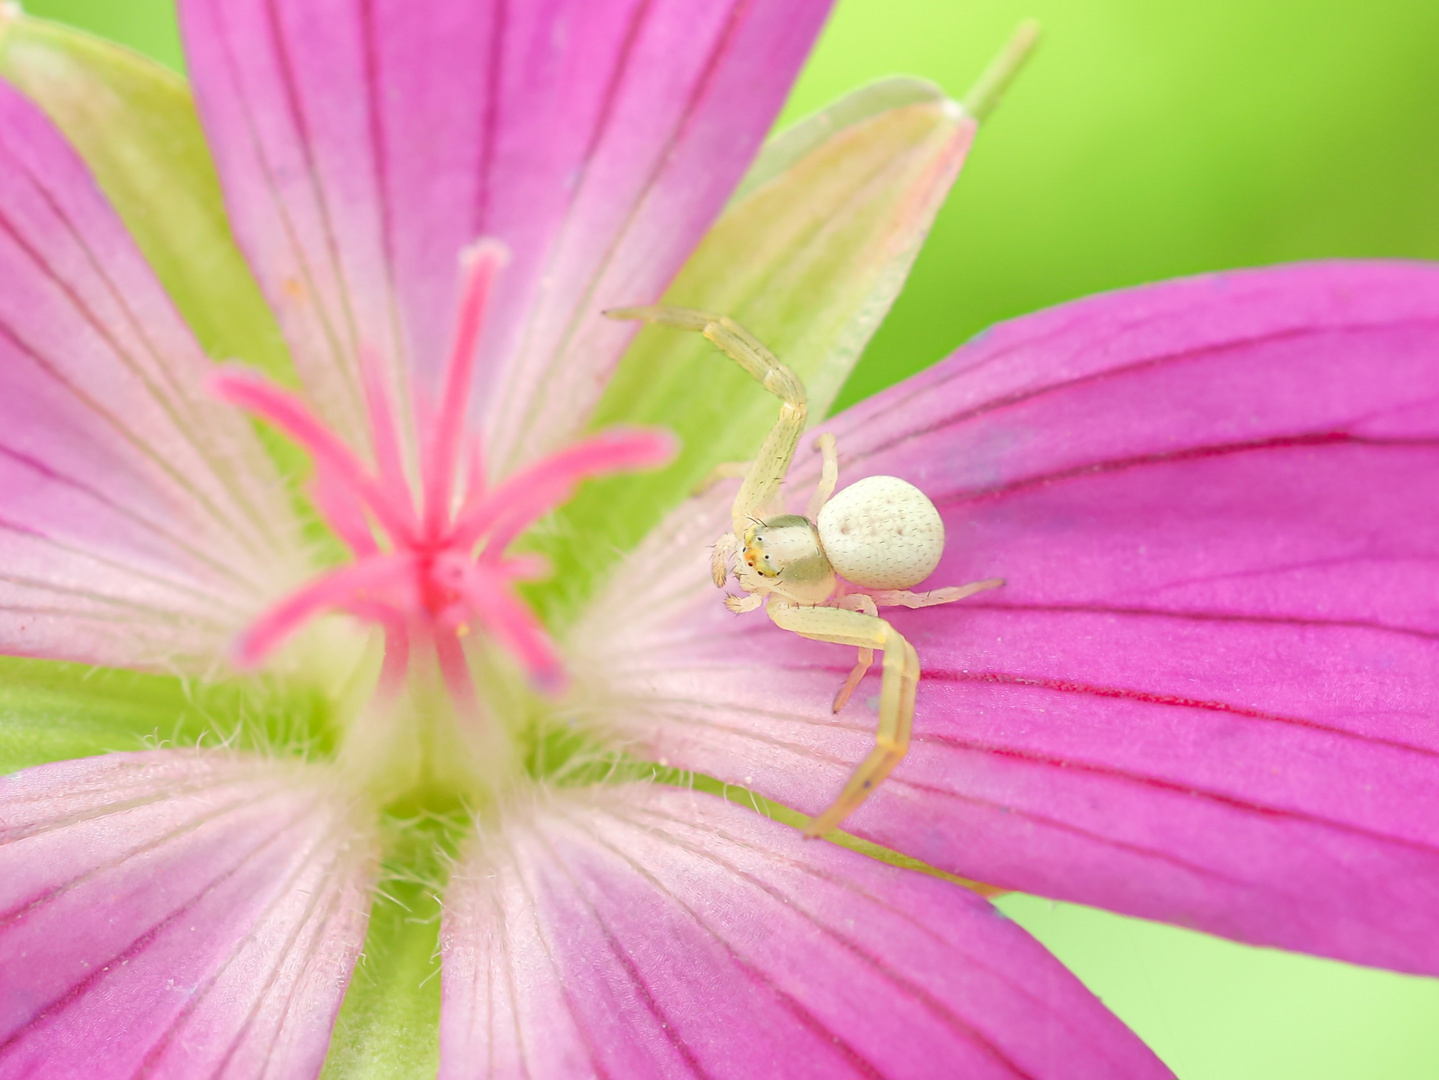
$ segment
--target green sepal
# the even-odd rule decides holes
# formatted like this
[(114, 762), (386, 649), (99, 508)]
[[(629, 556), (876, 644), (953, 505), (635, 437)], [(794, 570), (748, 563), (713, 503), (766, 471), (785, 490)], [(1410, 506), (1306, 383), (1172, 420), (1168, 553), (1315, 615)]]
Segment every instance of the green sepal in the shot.
[(457, 847), (467, 828), (462, 813), (391, 822), (392, 846), (385, 863), (385, 875), (372, 911), (362, 957), (354, 972), (335, 1027), (321, 1080), (433, 1080), (438, 1070), (438, 1034), (441, 997), (439, 942), (442, 891)]
[[(773, 140), (757, 160), (731, 203), (661, 301), (730, 315), (748, 327), (805, 380), (812, 419), (821, 418), (897, 294), (968, 147), (975, 123), (937, 88), (913, 79), (889, 79), (860, 90)], [(589, 483), (532, 541), (554, 564), (554, 578), (529, 592), (552, 626), (571, 618), (618, 555), (629, 549), (720, 462), (749, 458), (775, 420), (778, 403), (698, 335), (646, 327), (622, 361), (591, 421), (594, 430), (621, 423), (660, 425), (679, 434), (683, 450), (668, 469)], [(653, 303), (658, 297), (634, 297), (633, 303)]]
[(216, 746), (324, 757), (333, 751), (333, 723), (328, 702), (319, 693), (245, 679), (212, 682), (41, 659), (0, 657), (0, 775), (43, 763), (119, 751), (136, 751), (172, 746)]
[(0, 12), (0, 74), (39, 105), (82, 157), (206, 352), (217, 359), (236, 359), (289, 382), (293, 371), (280, 330), (230, 232), (214, 165), (186, 82), (172, 71), (134, 52), (58, 23)]

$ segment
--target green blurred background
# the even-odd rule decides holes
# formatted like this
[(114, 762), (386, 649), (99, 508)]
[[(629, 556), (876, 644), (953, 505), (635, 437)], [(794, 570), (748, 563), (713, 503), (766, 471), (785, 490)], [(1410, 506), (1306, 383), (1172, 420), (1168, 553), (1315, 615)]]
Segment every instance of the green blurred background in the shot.
[[(1332, 256), (1439, 258), (1439, 3), (1434, 0), (935, 0), (842, 0), (785, 113), (793, 119), (870, 78), (898, 72), (922, 75), (960, 94), (1022, 16), (1039, 16), (1046, 37), (1031, 66), (984, 131), (900, 301), (854, 374), (841, 403), (856, 400), (928, 364), (989, 323), (1094, 291), (1217, 268)], [(1439, 983), (1240, 946), (1175, 929), (1025, 897), (1010, 897), (1001, 905), (1052, 948), (1186, 1080), (1439, 1078)], [(80, 24), (180, 67), (172, 0), (26, 0), (27, 11)]]

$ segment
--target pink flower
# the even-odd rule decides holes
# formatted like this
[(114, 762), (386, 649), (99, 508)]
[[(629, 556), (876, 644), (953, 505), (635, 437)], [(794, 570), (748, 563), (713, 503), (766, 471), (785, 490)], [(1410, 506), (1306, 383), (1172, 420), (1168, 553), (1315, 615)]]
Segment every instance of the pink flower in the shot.
[[(6, 654), (0, 778), (0, 1077), (615, 1076), (1163, 1076), (1165, 1067), (1050, 956), (954, 876), (1177, 922), (1237, 938), (1416, 972), (1439, 972), (1439, 839), (1434, 654), (1439, 272), (1416, 264), (1329, 264), (1220, 275), (1095, 298), (1001, 326), (929, 371), (821, 425), (838, 439), (842, 483), (881, 472), (912, 480), (938, 503), (950, 537), (937, 585), (1003, 576), (1004, 590), (896, 618), (923, 663), (914, 748), (836, 837), (806, 843), (788, 823), (827, 806), (874, 737), (867, 682), (838, 718), (828, 706), (854, 657), (722, 610), (705, 565), (733, 491), (687, 492), (719, 462), (752, 454), (775, 405), (698, 339), (603, 320), (603, 308), (658, 299), (727, 311), (800, 371), (819, 416), (893, 296), (975, 132), (975, 117), (924, 85), (896, 79), (855, 95), (755, 153), (826, 11), (821, 0), (462, 3), (457, 0), (188, 0), (181, 6), (198, 101), (235, 236), (269, 308), (230, 245), (184, 89), (122, 55), (31, 21), (0, 13), (0, 70), (35, 101), (0, 87), (0, 647)], [(812, 485), (819, 460), (806, 440), (791, 479)]]

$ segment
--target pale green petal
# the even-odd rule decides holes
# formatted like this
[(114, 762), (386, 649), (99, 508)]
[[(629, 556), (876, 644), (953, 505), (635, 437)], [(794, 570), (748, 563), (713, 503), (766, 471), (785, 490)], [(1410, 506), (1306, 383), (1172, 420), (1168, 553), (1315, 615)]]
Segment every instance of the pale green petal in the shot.
[(381, 896), (375, 903), (361, 961), (355, 971), (338, 1018), (321, 1080), (434, 1080), (438, 1067), (438, 1039), (441, 987), (439, 949), (440, 905), (438, 897), (460, 830), (454, 823), (431, 820), (404, 823), (396, 830), (397, 846), (386, 865), (390, 878), (381, 884)]
[(291, 366), (278, 327), (230, 233), (213, 164), (186, 82), (169, 70), (126, 49), (56, 23), (0, 12), (0, 74), (39, 104), (84, 159), (206, 351), (219, 359), (239, 359), (283, 377)]
[[(916, 80), (893, 79), (865, 87), (770, 142), (734, 199), (665, 295), (663, 303), (728, 313), (751, 329), (803, 378), (809, 390), (812, 420), (822, 418), (864, 346), (897, 295), (920, 245), (963, 160), (976, 124), (936, 88)], [(777, 415), (778, 403), (697, 335), (647, 327), (623, 360), (593, 419), (595, 429), (622, 422), (664, 425), (680, 435), (684, 447), (676, 464), (659, 472), (592, 483), (560, 514), (552, 531), (538, 542), (555, 563), (555, 583), (537, 588), (535, 598), (553, 621), (570, 616), (617, 554), (628, 549), (719, 462), (750, 457)], [(654, 303), (656, 297), (632, 297), (634, 304)]]
[(736, 190), (731, 200), (732, 209), (745, 201), (756, 190), (777, 179), (807, 156), (822, 149), (837, 133), (891, 111), (911, 105), (933, 104), (944, 99), (943, 92), (934, 84), (922, 79), (900, 76), (868, 84), (846, 95), (820, 111), (804, 118), (769, 139)]

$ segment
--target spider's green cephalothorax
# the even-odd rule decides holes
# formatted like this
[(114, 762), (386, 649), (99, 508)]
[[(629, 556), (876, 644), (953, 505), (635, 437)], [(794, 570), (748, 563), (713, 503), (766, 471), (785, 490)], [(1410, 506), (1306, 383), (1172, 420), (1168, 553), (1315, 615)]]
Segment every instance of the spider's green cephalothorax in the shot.
[(746, 566), (765, 579), (770, 590), (781, 594), (799, 603), (819, 604), (834, 592), (835, 573), (824, 553), (815, 524), (800, 515), (779, 515), (756, 523), (746, 530), (743, 540), (742, 557)]

